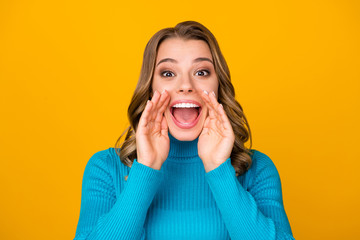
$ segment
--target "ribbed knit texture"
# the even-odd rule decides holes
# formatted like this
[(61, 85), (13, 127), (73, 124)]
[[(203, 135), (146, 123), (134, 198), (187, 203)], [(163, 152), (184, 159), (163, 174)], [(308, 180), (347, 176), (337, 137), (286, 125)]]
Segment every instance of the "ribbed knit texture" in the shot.
[(85, 169), (82, 186), (82, 194), (80, 216), (74, 240), (94, 239), (103, 240), (117, 239), (178, 240), (182, 239), (186, 240), (267, 239), (293, 239), (291, 229), (283, 205), (280, 177), (275, 166), (269, 157), (263, 153), (253, 149), (252, 166), (243, 176), (236, 177), (230, 158), (218, 167), (206, 173), (202, 161), (198, 156), (197, 147), (198, 138), (192, 141), (179, 141), (169, 134), (170, 140), (170, 149), (168, 157), (159, 171), (140, 163), (135, 159), (131, 168), (124, 165), (121, 161), (113, 148), (97, 152), (90, 159)]

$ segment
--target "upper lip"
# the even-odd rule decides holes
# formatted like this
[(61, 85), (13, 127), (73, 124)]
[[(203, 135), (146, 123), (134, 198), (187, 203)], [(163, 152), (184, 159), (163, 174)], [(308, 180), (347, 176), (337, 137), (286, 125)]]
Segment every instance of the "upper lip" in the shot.
[(173, 102), (170, 104), (170, 108), (174, 106), (173, 105), (180, 103), (192, 103), (197, 105), (201, 107), (203, 106), (198, 102), (193, 100), (183, 99), (181, 100), (177, 100)]

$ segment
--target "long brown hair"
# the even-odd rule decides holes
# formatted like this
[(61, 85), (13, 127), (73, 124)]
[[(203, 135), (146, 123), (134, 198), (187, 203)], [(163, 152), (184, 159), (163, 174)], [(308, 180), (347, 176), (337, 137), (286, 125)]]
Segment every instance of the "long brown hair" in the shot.
[[(158, 48), (165, 39), (177, 37), (185, 40), (192, 39), (205, 41), (209, 46), (213, 58), (215, 70), (219, 81), (218, 100), (222, 105), (231, 123), (235, 136), (235, 140), (232, 152), (230, 157), (232, 165), (236, 172), (236, 176), (243, 175), (250, 167), (252, 162), (251, 158), (252, 152), (250, 151), (252, 144), (251, 131), (241, 105), (236, 101), (234, 88), (231, 82), (230, 72), (226, 62), (220, 50), (219, 46), (215, 37), (206, 27), (199, 23), (194, 21), (186, 21), (177, 24), (174, 28), (165, 28), (154, 34), (147, 44), (144, 52), (142, 65), (139, 79), (128, 109), (128, 117), (130, 125), (121, 135), (115, 143), (115, 149), (121, 160), (126, 165), (131, 167), (133, 160), (137, 157), (135, 133), (142, 113), (145, 107), (147, 100), (151, 98), (153, 72), (154, 72)], [(250, 148), (248, 149), (243, 145), (250, 139)], [(126, 134), (125, 141), (121, 144), (121, 138)]]

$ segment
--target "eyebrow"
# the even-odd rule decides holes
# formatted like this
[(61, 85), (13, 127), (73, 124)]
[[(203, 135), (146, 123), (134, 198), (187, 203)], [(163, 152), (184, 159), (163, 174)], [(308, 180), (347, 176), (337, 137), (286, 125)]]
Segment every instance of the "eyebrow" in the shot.
[[(214, 65), (211, 59), (204, 57), (200, 57), (195, 59), (194, 58), (193, 63), (204, 61), (207, 61), (213, 64)], [(160, 60), (157, 65), (157, 66), (162, 63), (165, 62), (179, 63), (178, 62), (178, 61), (174, 59), (170, 58), (166, 58), (161, 60)]]

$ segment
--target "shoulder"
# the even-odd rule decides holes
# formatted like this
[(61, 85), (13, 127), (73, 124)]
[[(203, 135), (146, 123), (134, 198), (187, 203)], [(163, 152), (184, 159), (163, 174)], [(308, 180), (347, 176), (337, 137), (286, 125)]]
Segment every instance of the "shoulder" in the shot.
[(112, 192), (113, 196), (118, 196), (125, 187), (126, 178), (129, 174), (130, 168), (122, 163), (119, 156), (118, 156), (115, 148), (110, 148), (98, 151), (93, 154), (88, 161), (85, 168), (83, 178), (83, 184), (85, 191), (94, 190), (94, 186), (98, 186), (98, 189), (107, 189)]
[(252, 168), (257, 172), (265, 168), (272, 168), (274, 171), (274, 167), (276, 169), (275, 165), (271, 158), (266, 154), (260, 151), (255, 149), (254, 149), (249, 150), (253, 153), (252, 158), (252, 165), (250, 169)]
[(108, 164), (111, 157), (110, 149), (105, 149), (107, 150), (101, 150), (94, 153), (92, 155), (88, 161), (86, 167), (87, 168), (89, 168), (95, 166), (101, 166), (106, 168)]
[(115, 148), (109, 148), (107, 149), (98, 151), (94, 153), (93, 154), (88, 161), (85, 168), (85, 173), (95, 171), (112, 175), (117, 172), (127, 168), (120, 160), (119, 156), (117, 155), (116, 150)]
[(251, 149), (252, 154), (253, 152), (252, 159), (252, 164), (250, 168), (246, 174), (247, 174), (249, 186), (252, 187), (261, 183), (268, 182), (266, 183), (270, 184), (280, 185), (280, 177), (277, 169), (274, 163), (270, 157), (266, 154), (260, 151), (255, 149)]

